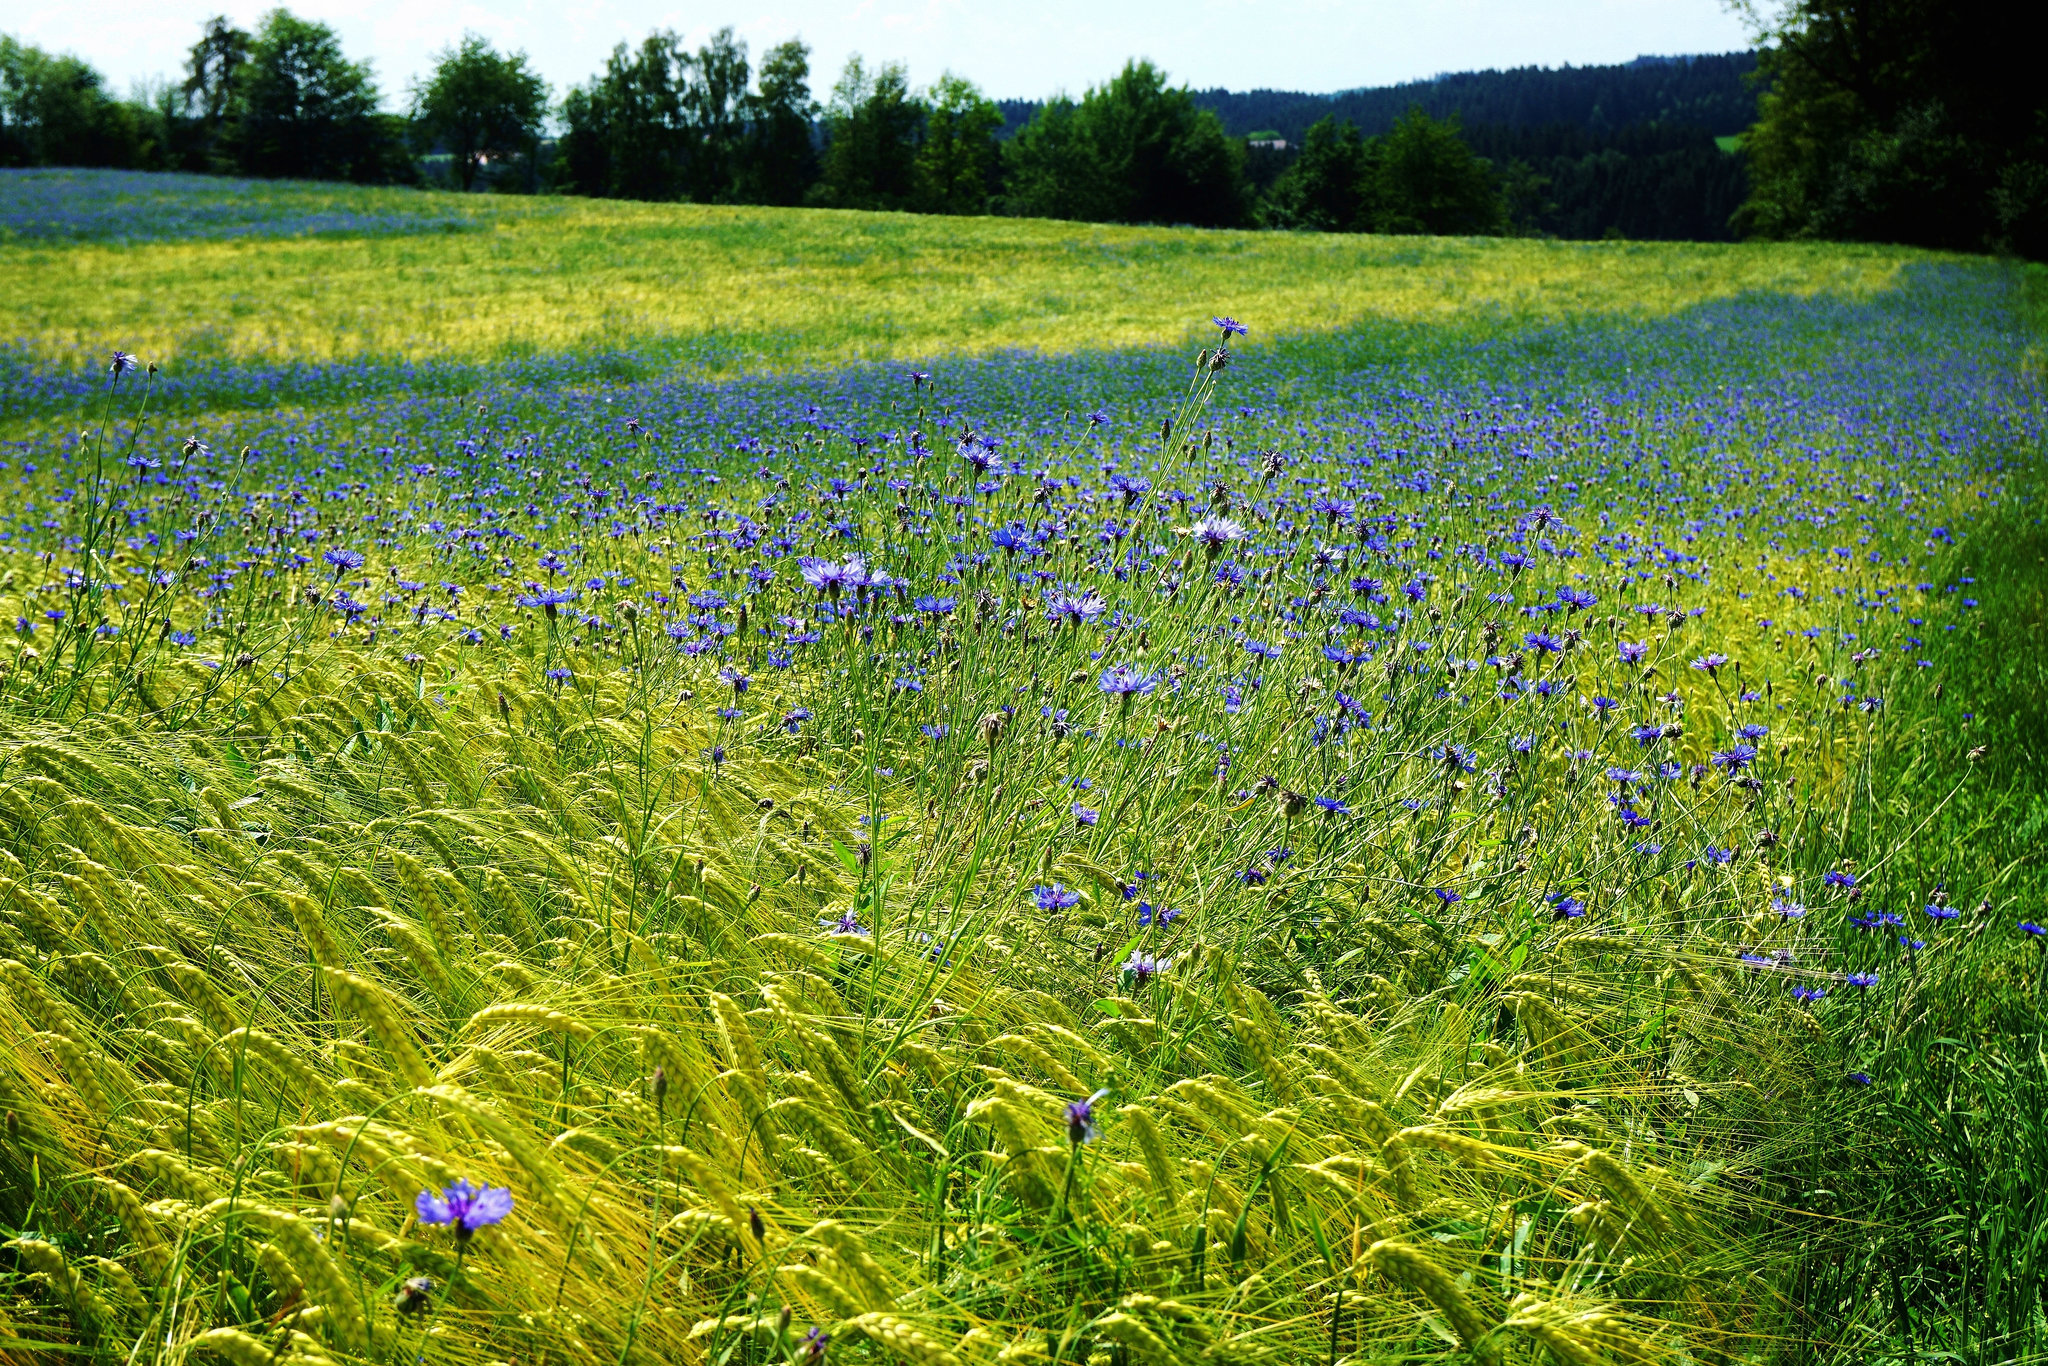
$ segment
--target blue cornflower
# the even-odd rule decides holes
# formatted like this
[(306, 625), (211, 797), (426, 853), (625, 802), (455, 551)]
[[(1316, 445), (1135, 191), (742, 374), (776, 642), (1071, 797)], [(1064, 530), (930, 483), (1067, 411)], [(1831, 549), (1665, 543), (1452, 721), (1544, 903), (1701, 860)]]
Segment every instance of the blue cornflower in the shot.
[(1462, 745), (1452, 744), (1438, 747), (1431, 755), (1450, 772), (1476, 772), (1476, 756), (1470, 748)]
[(1322, 796), (1314, 799), (1316, 805), (1325, 813), (1332, 816), (1349, 815), (1349, 807), (1342, 801), (1332, 797)]
[(1221, 329), (1226, 343), (1232, 335), (1248, 335), (1248, 328), (1233, 318), (1224, 317), (1212, 317), (1212, 323)]
[(798, 707), (786, 713), (782, 719), (781, 723), (788, 733), (793, 735), (798, 733), (801, 723), (811, 718), (812, 713), (808, 708)]
[(1879, 979), (1879, 974), (1874, 971), (1865, 973), (1850, 973), (1844, 978), (1847, 985), (1863, 990), (1867, 990), (1878, 985)]
[(1138, 695), (1149, 694), (1157, 687), (1157, 678), (1130, 664), (1117, 664), (1103, 671), (1098, 680), (1098, 688), (1106, 694), (1118, 697), (1127, 702)]
[(520, 607), (542, 609), (550, 619), (557, 618), (559, 607), (576, 601), (580, 595), (576, 590), (564, 589), (538, 589), (532, 592), (515, 597), (515, 604)]
[(1553, 919), (1574, 919), (1582, 917), (1585, 912), (1584, 902), (1567, 894), (1556, 894), (1547, 899), (1551, 903)]
[(2048, 936), (2048, 929), (2036, 923), (2029, 921), (2019, 921), (2018, 927), (2022, 932), (2033, 937), (2041, 937)]
[(1069, 909), (1079, 904), (1081, 897), (1080, 891), (1066, 889), (1062, 884), (1055, 884), (1034, 886), (1032, 896), (1039, 910), (1049, 913)]
[(1062, 586), (1045, 595), (1044, 614), (1049, 623), (1057, 625), (1063, 622), (1074, 627), (1093, 622), (1102, 615), (1106, 604), (1094, 590), (1068, 586)]
[(1923, 908), (1925, 914), (1932, 919), (1943, 921), (1957, 918), (1960, 914), (1960, 910), (1948, 906), (1929, 904)]
[(1093, 1140), (1098, 1136), (1099, 1131), (1093, 1117), (1093, 1106), (1109, 1094), (1108, 1089), (1098, 1090), (1085, 1099), (1069, 1103), (1065, 1108), (1070, 1142), (1076, 1147)]
[(474, 1187), (466, 1178), (459, 1178), (438, 1193), (423, 1188), (416, 1197), (414, 1209), (422, 1225), (449, 1225), (459, 1241), (466, 1241), (477, 1229), (502, 1222), (512, 1211), (514, 1202), (509, 1187)]
[(1172, 956), (1159, 956), (1146, 954), (1140, 950), (1133, 950), (1130, 956), (1120, 966), (1120, 972), (1130, 977), (1133, 989), (1142, 989), (1152, 978), (1168, 969), (1173, 961)]
[(323, 560), (334, 569), (337, 578), (342, 573), (359, 569), (365, 564), (365, 558), (360, 552), (346, 549), (331, 549), (323, 553)]
[(1091, 827), (1097, 824), (1099, 817), (1099, 811), (1085, 806), (1078, 802), (1071, 804), (1071, 813), (1078, 827)]

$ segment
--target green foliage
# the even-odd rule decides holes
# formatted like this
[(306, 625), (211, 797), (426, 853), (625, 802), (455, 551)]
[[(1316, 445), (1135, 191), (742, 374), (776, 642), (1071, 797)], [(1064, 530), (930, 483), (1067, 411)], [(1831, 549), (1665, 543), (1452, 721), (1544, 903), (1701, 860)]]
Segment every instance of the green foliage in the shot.
[(378, 94), (367, 65), (348, 61), (332, 28), (277, 9), (267, 13), (250, 42), (249, 57), (232, 82), (225, 147), (239, 171), (254, 176), (334, 179), (373, 182), (412, 178), (402, 141), (402, 120), (378, 113)]
[(806, 50), (794, 41), (772, 49), (762, 70), (760, 92), (749, 94), (750, 68), (746, 45), (729, 28), (716, 31), (701, 49), (688, 51), (674, 32), (651, 33), (635, 51), (619, 44), (600, 77), (569, 92), (562, 106), (564, 128), (556, 167), (561, 187), (578, 194), (629, 199), (722, 202), (755, 198), (789, 201), (808, 170), (808, 101)]
[(143, 111), (109, 96), (97, 71), (74, 57), (53, 55), (0, 34), (0, 166), (69, 165), (130, 166), (145, 162)]
[(1372, 166), (1367, 147), (1354, 125), (1329, 114), (1308, 128), (1299, 157), (1281, 174), (1263, 208), (1262, 218), (1273, 227), (1341, 232), (1369, 231), (1372, 203), (1370, 180)]
[(1472, 153), (1459, 135), (1456, 120), (1438, 121), (1416, 109), (1409, 112), (1377, 145), (1372, 177), (1374, 226), (1380, 231), (1399, 234), (1482, 235), (1501, 232), (1505, 226), (1504, 206), (1488, 165)]
[(677, 197), (685, 180), (683, 162), (690, 152), (685, 132), (683, 90), (687, 82), (690, 59), (674, 32), (651, 33), (635, 51), (620, 43), (607, 60), (605, 71), (587, 86), (573, 88), (564, 99), (558, 164), (565, 190), (586, 195), (658, 200)]
[(1278, 178), (1263, 214), (1273, 226), (1333, 231), (1373, 231), (1395, 234), (1490, 235), (1507, 229), (1506, 202), (1489, 165), (1472, 153), (1460, 136), (1456, 120), (1439, 121), (1413, 107), (1385, 136), (1362, 140), (1354, 126), (1328, 115), (1309, 129), (1300, 157)]
[(1217, 116), (1197, 107), (1187, 89), (1168, 87), (1165, 75), (1149, 62), (1132, 62), (1112, 81), (1089, 91), (1079, 103), (1049, 102), (1006, 147), (1009, 210), (1021, 214), (1101, 221), (1233, 226), (1244, 221), (1249, 210), (1242, 177), (1242, 146), (1225, 135)]
[(206, 22), (200, 39), (188, 51), (186, 75), (179, 92), (182, 100), (181, 114), (192, 123), (178, 165), (191, 170), (231, 169), (221, 142), (231, 111), (236, 83), (249, 61), (251, 36), (220, 16)]
[(739, 177), (739, 198), (745, 202), (785, 207), (800, 204), (817, 171), (811, 129), (816, 110), (809, 88), (808, 48), (794, 38), (769, 50), (759, 66), (756, 92), (749, 105), (747, 146)]
[(809, 202), (830, 207), (888, 210), (911, 209), (919, 200), (920, 149), (924, 141), (927, 111), (909, 87), (906, 69), (899, 63), (885, 63), (870, 71), (858, 54), (850, 56), (825, 111), (825, 144), (820, 181), (809, 193)]
[(978, 214), (987, 212), (998, 188), (1001, 162), (997, 135), (1003, 124), (1002, 112), (973, 83), (947, 73), (926, 94), (926, 124), (916, 166), (918, 208), (927, 213)]
[(2048, 104), (2023, 9), (1986, 0), (1799, 0), (1759, 27), (1767, 88), (1756, 125), (1745, 138), (1754, 191), (1737, 216), (1740, 228), (1755, 235), (1889, 241), (1974, 250), (2000, 246), (2038, 259), (2048, 256)]
[(466, 35), (460, 46), (442, 54), (430, 79), (414, 94), (413, 123), (416, 136), (428, 144), (442, 146), (453, 156), (458, 184), (465, 192), (472, 188), (485, 162), (525, 154), (530, 166), (547, 110), (547, 87), (538, 75), (527, 69), (525, 53), (500, 55), (480, 36)]

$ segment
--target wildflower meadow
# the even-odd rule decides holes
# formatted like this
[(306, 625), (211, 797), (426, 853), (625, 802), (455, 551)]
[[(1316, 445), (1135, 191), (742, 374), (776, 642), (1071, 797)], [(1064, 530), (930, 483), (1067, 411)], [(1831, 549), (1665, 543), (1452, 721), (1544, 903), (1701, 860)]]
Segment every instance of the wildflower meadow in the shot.
[[(390, 190), (245, 195), (109, 173), (75, 223), (12, 222), (0, 244), (0, 631), (0, 1360), (252, 1366), (765, 1363), (2019, 1362), (2048, 1355), (2048, 669), (2042, 489), (2048, 277), (2037, 267), (1892, 249), (1386, 240), (532, 201), (493, 216)], [(505, 289), (472, 308), (433, 280), (434, 254), (499, 272)], [(662, 289), (647, 254), (694, 248), (703, 273)], [(346, 299), (319, 263), (385, 281)]]

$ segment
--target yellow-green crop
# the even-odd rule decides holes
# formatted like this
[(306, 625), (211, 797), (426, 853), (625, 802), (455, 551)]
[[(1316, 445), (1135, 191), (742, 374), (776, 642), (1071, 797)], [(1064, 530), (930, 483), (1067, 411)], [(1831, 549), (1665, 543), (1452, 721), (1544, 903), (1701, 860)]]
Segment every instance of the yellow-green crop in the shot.
[(1919, 252), (1806, 244), (1698, 245), (1399, 238), (1097, 226), (1039, 221), (535, 199), (477, 199), (399, 191), (352, 191), (355, 212), (443, 213), (451, 230), (145, 242), (13, 242), (0, 246), (0, 303), (15, 339), (45, 357), (118, 346), (167, 364), (395, 359), (480, 362), (571, 351), (634, 350), (708, 375), (1026, 349), (1050, 352), (1186, 341), (1204, 318), (1199, 300), (1217, 301), (1284, 333), (1328, 331), (1364, 321), (1491, 328), (1565, 317), (1656, 317), (1747, 291), (1868, 298)]

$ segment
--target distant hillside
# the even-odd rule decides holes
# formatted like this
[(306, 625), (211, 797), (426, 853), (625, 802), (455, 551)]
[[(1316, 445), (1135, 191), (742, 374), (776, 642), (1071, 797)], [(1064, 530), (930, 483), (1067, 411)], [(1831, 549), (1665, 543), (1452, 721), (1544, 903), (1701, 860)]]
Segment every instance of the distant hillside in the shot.
[[(1468, 142), (1502, 172), (1522, 224), (1559, 237), (1727, 240), (1729, 217), (1748, 191), (1742, 160), (1715, 141), (1743, 132), (1756, 119), (1755, 53), (1643, 58), (1622, 65), (1477, 71), (1390, 86), (1325, 94), (1264, 90), (1194, 92), (1197, 103), (1216, 112), (1230, 134), (1275, 133), (1293, 147), (1311, 123), (1329, 114), (1348, 119), (1369, 135), (1384, 132), (1412, 105), (1436, 117), (1458, 117)], [(1270, 183), (1290, 158), (1259, 149), (1248, 167), (1256, 183)], [(1035, 115), (1039, 101), (1000, 101), (1008, 134)]]
[[(1568, 126), (1596, 134), (1642, 123), (1699, 128), (1720, 136), (1744, 131), (1755, 118), (1756, 95), (1748, 80), (1757, 63), (1753, 52), (1716, 55), (1640, 58), (1622, 65), (1550, 68), (1531, 67), (1450, 74), (1405, 84), (1324, 94), (1267, 90), (1233, 92), (1221, 88), (1194, 92), (1198, 104), (1215, 111), (1233, 136), (1272, 129), (1291, 142), (1298, 141), (1308, 125), (1329, 113), (1350, 119), (1368, 134), (1386, 131), (1411, 104), (1438, 118), (1457, 114), (1465, 124), (1526, 128)], [(1008, 133), (1029, 120), (1043, 102), (1033, 100), (1001, 100)]]

